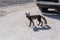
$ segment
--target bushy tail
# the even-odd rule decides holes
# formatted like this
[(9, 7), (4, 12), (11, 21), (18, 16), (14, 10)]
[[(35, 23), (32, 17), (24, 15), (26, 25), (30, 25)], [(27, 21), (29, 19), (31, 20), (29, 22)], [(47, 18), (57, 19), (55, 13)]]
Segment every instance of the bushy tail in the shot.
[(47, 21), (45, 17), (42, 16), (43, 21), (44, 19), (44, 24), (48, 25), (47, 24)]

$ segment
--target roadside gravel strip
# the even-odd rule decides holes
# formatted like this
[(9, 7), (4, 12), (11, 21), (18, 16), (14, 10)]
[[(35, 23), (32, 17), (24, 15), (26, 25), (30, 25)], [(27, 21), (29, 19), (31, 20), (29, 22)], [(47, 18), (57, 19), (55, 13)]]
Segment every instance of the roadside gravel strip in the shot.
[(32, 2), (28, 3), (22, 4), (16, 4), (3, 7), (0, 8), (0, 16), (2, 16), (13, 12), (20, 11), (32, 8), (32, 7), (36, 7), (36, 4)]

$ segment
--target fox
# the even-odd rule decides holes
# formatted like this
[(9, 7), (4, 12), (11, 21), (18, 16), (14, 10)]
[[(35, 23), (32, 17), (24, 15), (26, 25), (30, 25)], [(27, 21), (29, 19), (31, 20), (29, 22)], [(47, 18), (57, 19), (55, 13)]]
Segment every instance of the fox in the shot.
[[(43, 21), (41, 19), (45, 20), (44, 21), (44, 24), (47, 25), (47, 21), (46, 18), (40, 15), (30, 15), (30, 11), (29, 13), (25, 13), (26, 17), (28, 18), (30, 22), (29, 26), (30, 28), (32, 22), (34, 27), (35, 26), (34, 23), (33, 19), (34, 20), (37, 19), (38, 23), (39, 21), (38, 27), (39, 25), (42, 26), (43, 26)], [(40, 24), (41, 24), (42, 25), (40, 25)]]

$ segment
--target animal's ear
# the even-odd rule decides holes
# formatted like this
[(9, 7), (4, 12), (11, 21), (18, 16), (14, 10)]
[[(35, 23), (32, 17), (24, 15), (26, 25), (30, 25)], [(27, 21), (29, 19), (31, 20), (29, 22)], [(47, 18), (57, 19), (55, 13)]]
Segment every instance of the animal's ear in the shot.
[(30, 15), (30, 11), (28, 14)]
[(25, 13), (26, 15), (28, 14), (26, 13)]

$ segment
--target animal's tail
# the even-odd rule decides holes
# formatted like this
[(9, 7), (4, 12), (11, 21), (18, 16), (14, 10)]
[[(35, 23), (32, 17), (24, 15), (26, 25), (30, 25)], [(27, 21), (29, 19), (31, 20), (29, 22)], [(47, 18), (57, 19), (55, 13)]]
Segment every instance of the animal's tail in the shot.
[(47, 21), (45, 17), (42, 16), (43, 21), (44, 19), (44, 24), (48, 25), (47, 24)]

